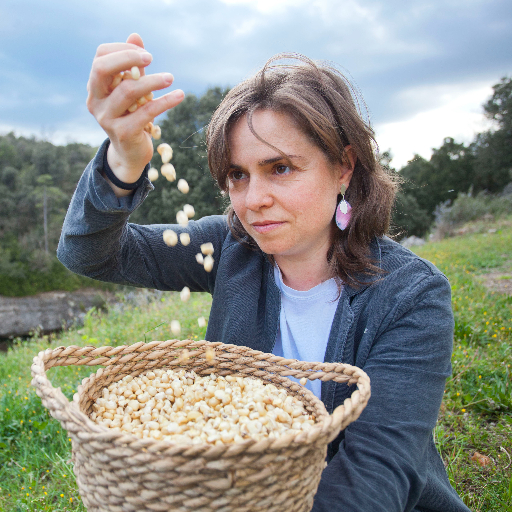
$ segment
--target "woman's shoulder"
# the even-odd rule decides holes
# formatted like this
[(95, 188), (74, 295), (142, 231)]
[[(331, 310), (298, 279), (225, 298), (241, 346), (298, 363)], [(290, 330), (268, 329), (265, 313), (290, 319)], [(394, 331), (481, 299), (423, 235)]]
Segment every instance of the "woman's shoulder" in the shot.
[(430, 293), (440, 294), (444, 297), (450, 295), (450, 285), (445, 275), (430, 262), (420, 257), (388, 237), (382, 237), (374, 240), (371, 245), (372, 257), (375, 263), (382, 271), (374, 277), (372, 282), (361, 289), (349, 289), (349, 295), (356, 295), (365, 290), (367, 293), (361, 294), (361, 298), (365, 300), (376, 299), (384, 302), (392, 298), (391, 302), (396, 306), (400, 302), (406, 302)]
[(445, 275), (430, 262), (420, 257), (401, 245), (387, 237), (376, 239), (372, 245), (372, 254), (382, 271), (369, 286), (359, 292), (354, 291), (354, 298), (358, 303), (361, 310), (365, 310), (375, 316), (375, 311), (380, 311), (376, 317), (389, 320), (413, 314), (427, 323), (429, 316), (436, 315), (436, 325), (445, 325), (449, 329), (453, 322), (453, 315), (451, 311), (451, 286)]
[(388, 275), (398, 271), (402, 273), (412, 272), (426, 276), (441, 276), (447, 279), (442, 272), (431, 262), (417, 255), (390, 238), (386, 236), (374, 240), (376, 241), (372, 245), (372, 252), (376, 261), (378, 261), (378, 266)]

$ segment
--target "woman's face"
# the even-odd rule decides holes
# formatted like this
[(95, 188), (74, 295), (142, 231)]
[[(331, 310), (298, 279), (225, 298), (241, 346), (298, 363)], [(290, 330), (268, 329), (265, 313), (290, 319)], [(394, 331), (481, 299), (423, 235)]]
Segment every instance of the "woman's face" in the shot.
[(288, 159), (255, 137), (250, 130), (245, 115), (234, 124), (229, 135), (229, 144), (231, 155), (230, 169), (228, 175), (229, 196), (236, 214), (246, 231), (256, 242), (262, 251), (275, 257), (277, 264), (283, 258), (306, 261), (317, 256), (324, 258), (331, 243), (332, 224), (339, 191), (342, 183), (348, 186), (352, 174), (353, 162), (348, 166), (330, 163), (322, 151), (299, 129), (290, 116), (268, 110), (260, 110), (253, 114), (252, 121), (255, 132), (264, 140), (282, 151)]

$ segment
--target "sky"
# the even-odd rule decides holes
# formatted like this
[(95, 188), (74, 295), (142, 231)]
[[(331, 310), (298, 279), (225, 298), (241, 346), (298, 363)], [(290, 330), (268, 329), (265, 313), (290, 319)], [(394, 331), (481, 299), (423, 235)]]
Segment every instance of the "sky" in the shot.
[(106, 136), (85, 107), (87, 79), (97, 46), (104, 42), (125, 41), (130, 33), (138, 31), (154, 58), (147, 72), (171, 71), (175, 77), (174, 87), (199, 96), (211, 86), (233, 86), (259, 69), (267, 59), (280, 52), (299, 52), (313, 59), (334, 63), (355, 85), (364, 99), (380, 150), (391, 150), (393, 166), (398, 169), (417, 154), (429, 159), (432, 148), (441, 147), (444, 137), (453, 137), (459, 142), (470, 143), (476, 134), (492, 127), (483, 114), (482, 104), (492, 95), (492, 87), (504, 76), (512, 76), (512, 2), (506, 0), (111, 0), (79, 2), (59, 0), (0, 0), (0, 135), (14, 130), (16, 135), (33, 136), (60, 144), (78, 141), (98, 146)]

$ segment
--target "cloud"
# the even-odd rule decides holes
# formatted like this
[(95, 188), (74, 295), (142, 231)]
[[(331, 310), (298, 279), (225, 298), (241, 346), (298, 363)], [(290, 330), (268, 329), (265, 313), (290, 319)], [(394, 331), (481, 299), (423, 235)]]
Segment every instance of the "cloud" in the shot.
[[(87, 78), (97, 45), (111, 41), (124, 41), (130, 32), (139, 31), (154, 57), (150, 72), (172, 71), (176, 79), (173, 87), (201, 95), (211, 85), (234, 85), (254, 72), (270, 57), (278, 52), (293, 51), (334, 62), (341, 66), (362, 92), (376, 126), (385, 127), (391, 149), (404, 147), (404, 137), (390, 138), (399, 128), (433, 112), (455, 115), (444, 93), (454, 97), (466, 91), (490, 86), (512, 70), (512, 11), (507, 0), (425, 0), (420, 3), (400, 0), (160, 0), (90, 0), (86, 2), (20, 0), (16, 2), (4, 2), (0, 7), (0, 64), (4, 70), (0, 88), (0, 125), (22, 130), (44, 126), (66, 127), (79, 137), (80, 126), (84, 126), (84, 140), (97, 130), (85, 128), (84, 120), (91, 118), (85, 106)], [(451, 135), (431, 125), (438, 138)], [(468, 103), (457, 110), (459, 120), (463, 108), (470, 108)], [(408, 147), (412, 150), (418, 146), (410, 139)], [(455, 117), (449, 125), (456, 132)], [(407, 150), (397, 149), (395, 153), (405, 154)]]
[(392, 164), (395, 168), (400, 169), (417, 154), (427, 159), (431, 156), (433, 148), (441, 147), (445, 137), (453, 137), (457, 142), (472, 143), (477, 133), (489, 130), (493, 126), (483, 115), (481, 106), (492, 93), (492, 89), (488, 86), (483, 84), (469, 84), (461, 83), (445, 87), (441, 86), (434, 88), (419, 88), (403, 91), (404, 102), (409, 97), (428, 97), (435, 95), (441, 104), (435, 108), (427, 109), (406, 120), (377, 124), (376, 129), (376, 139), (382, 152), (390, 148), (393, 157)]

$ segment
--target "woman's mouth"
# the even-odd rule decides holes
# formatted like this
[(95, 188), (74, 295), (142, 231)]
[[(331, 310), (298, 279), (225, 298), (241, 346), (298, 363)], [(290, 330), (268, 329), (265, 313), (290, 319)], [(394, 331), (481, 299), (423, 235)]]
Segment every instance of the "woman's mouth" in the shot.
[(278, 221), (260, 221), (262, 222), (257, 222), (251, 223), (252, 228), (258, 233), (263, 234), (270, 232), (278, 228), (283, 225), (284, 225), (284, 222)]

